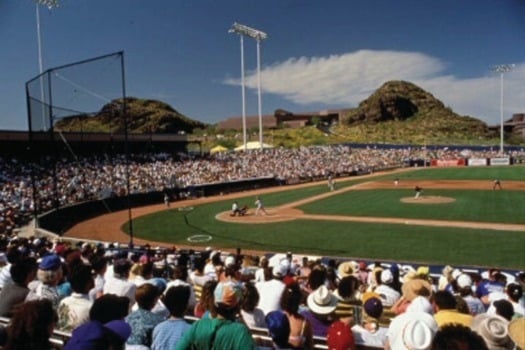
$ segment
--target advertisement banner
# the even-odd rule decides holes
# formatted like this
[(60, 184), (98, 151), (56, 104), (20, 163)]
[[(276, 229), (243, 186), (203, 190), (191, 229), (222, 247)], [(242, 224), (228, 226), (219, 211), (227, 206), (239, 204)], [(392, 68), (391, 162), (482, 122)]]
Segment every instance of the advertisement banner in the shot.
[(461, 159), (463, 158), (459, 159), (444, 160), (438, 159), (432, 159), (431, 164), (433, 166), (444, 167), (463, 166), (465, 165), (465, 159)]
[(487, 159), (483, 158), (472, 158), (468, 159), (468, 166), (487, 166), (488, 164), (488, 163)]
[(510, 165), (510, 158), (490, 158), (490, 165)]

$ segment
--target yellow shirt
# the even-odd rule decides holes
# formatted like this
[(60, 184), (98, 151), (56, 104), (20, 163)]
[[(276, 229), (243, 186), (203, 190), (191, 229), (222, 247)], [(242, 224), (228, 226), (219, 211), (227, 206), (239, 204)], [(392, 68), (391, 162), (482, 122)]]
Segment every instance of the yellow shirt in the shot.
[(458, 323), (465, 326), (470, 328), (473, 316), (469, 314), (465, 314), (461, 313), (456, 310), (439, 310), (434, 316), (437, 323), (440, 328), (444, 325), (452, 323)]

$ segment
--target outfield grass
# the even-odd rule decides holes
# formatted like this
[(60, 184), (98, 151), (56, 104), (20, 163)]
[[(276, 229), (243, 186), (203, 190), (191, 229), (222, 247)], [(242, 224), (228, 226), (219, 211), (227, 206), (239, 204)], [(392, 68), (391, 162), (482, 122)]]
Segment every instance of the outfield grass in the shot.
[[(393, 260), (434, 264), (447, 264), (481, 266), (496, 266), (504, 268), (525, 269), (525, 232), (515, 232), (454, 228), (348, 222), (334, 222), (306, 220), (266, 224), (236, 224), (217, 221), (214, 215), (230, 209), (231, 201), (223, 201), (198, 206), (189, 212), (181, 212), (175, 209), (160, 212), (134, 219), (134, 232), (136, 237), (179, 244), (188, 244), (186, 239), (193, 235), (210, 235), (213, 241), (200, 243), (206, 246), (251, 249), (279, 252), (289, 251), (330, 256)], [(448, 205), (406, 206), (399, 202), (400, 196), (404, 196), (403, 190), (351, 191), (302, 206), (302, 210), (318, 214), (331, 214), (402, 217), (470, 221), (525, 223), (525, 196), (523, 191), (441, 191), (440, 195), (455, 197), (457, 201)], [(525, 180), (525, 167), (489, 167), (487, 168), (422, 169), (402, 174), (386, 174), (380, 178), (427, 179), (466, 179), (489, 180), (500, 177), (504, 186), (505, 180)], [(282, 192), (263, 195), (266, 207), (272, 207), (327, 192), (326, 183), (308, 188), (285, 187)], [(253, 206), (254, 196), (248, 196), (237, 200), (242, 204)], [(357, 182), (353, 181), (346, 183), (341, 182), (338, 186), (347, 186)], [(366, 177), (358, 181), (369, 181)]]

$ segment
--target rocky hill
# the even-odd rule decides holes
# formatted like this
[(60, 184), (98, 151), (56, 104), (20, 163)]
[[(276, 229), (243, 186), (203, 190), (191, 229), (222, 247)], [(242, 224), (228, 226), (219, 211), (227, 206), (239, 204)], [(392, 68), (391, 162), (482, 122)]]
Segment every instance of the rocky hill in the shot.
[[(127, 114), (129, 118), (128, 133), (177, 133), (181, 132), (190, 133), (196, 128), (205, 128), (206, 124), (189, 118), (176, 110), (166, 103), (154, 100), (139, 99), (132, 97), (125, 98)], [(64, 118), (55, 124), (55, 130), (66, 131), (103, 132), (111, 132), (115, 133), (124, 132), (124, 117), (121, 112), (122, 110), (122, 100), (114, 100), (107, 104), (97, 113), (93, 116), (79, 115)]]

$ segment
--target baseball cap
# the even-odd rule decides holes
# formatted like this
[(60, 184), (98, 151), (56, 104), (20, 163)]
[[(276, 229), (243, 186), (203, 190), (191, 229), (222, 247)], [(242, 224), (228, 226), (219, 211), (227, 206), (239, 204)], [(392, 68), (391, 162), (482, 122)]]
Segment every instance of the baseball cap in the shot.
[(242, 289), (241, 285), (232, 281), (228, 281), (224, 282), (219, 282), (216, 287), (214, 291), (215, 305), (221, 304), (228, 308), (233, 308), (240, 304), (242, 297)]

